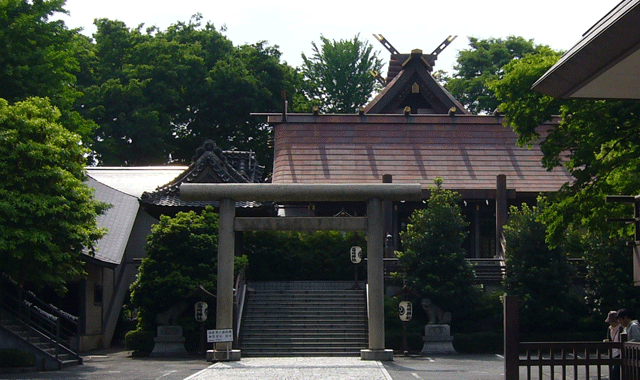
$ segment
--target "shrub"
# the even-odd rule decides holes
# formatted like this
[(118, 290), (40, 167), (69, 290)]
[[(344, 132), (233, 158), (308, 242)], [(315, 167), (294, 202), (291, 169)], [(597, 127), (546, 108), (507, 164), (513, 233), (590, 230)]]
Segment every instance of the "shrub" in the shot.
[(36, 363), (35, 356), (31, 353), (14, 349), (0, 349), (0, 368), (13, 368), (30, 367), (34, 367)]
[(125, 340), (127, 349), (138, 352), (149, 353), (153, 351), (154, 345), (154, 341), (155, 333), (151, 331), (133, 330), (128, 332), (125, 336)]

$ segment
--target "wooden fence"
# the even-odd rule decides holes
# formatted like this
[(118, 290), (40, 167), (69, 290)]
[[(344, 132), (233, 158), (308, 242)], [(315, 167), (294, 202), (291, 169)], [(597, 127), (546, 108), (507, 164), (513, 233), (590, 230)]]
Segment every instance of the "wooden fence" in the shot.
[[(504, 347), (505, 361), (505, 380), (534, 379), (609, 379), (611, 366), (622, 366), (622, 380), (640, 380), (640, 343), (598, 342), (519, 342), (519, 331), (518, 296), (504, 296), (504, 325), (505, 343)], [(611, 354), (613, 349), (621, 350), (622, 357), (613, 358)]]

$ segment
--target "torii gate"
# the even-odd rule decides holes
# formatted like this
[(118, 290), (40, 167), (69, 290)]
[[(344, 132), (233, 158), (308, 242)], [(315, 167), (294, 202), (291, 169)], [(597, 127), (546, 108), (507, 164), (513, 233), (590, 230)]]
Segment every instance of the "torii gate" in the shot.
[[(384, 311), (384, 286), (383, 263), (384, 239), (382, 201), (419, 201), (423, 198), (420, 184), (398, 184), (392, 183), (374, 184), (190, 184), (185, 183), (180, 186), (181, 199), (192, 201), (219, 201), (218, 267), (216, 322), (216, 329), (231, 329), (233, 325), (233, 277), (235, 242), (235, 231), (264, 230), (336, 230), (340, 231), (367, 230), (368, 316), (369, 341), (368, 348), (361, 350), (361, 360), (382, 360), (389, 361), (393, 359), (393, 351), (385, 348)], [(367, 201), (366, 217), (339, 218), (335, 217), (250, 217), (236, 218), (235, 213), (235, 201), (312, 202), (310, 201), (326, 202)], [(229, 360), (240, 360), (240, 350), (234, 350)], [(207, 353), (207, 358), (220, 359), (214, 350)]]

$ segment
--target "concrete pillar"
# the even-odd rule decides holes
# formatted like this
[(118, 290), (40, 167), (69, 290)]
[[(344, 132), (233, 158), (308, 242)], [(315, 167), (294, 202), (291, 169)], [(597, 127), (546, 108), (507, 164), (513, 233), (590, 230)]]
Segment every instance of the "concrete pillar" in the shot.
[(502, 257), (504, 254), (501, 243), (503, 228), (507, 221), (507, 194), (506, 175), (502, 174), (497, 176), (496, 193), (496, 235), (495, 252), (497, 257)]
[[(219, 201), (219, 224), (218, 247), (218, 259), (216, 315), (216, 329), (233, 329), (233, 302), (234, 268), (235, 236), (234, 228), (235, 210), (235, 200), (228, 198), (224, 198)], [(227, 357), (226, 349), (227, 343), (217, 343), (215, 352), (207, 352), (207, 360), (225, 360)], [(235, 350), (229, 356), (231, 360), (240, 360), (240, 351)]]
[(386, 360), (388, 361), (393, 359), (393, 350), (385, 350), (384, 305), (384, 284), (383, 261), (384, 240), (383, 236), (383, 217), (382, 204), (381, 200), (377, 198), (367, 200), (367, 256), (368, 290), (369, 338), (369, 349), (361, 351), (361, 359), (366, 360)]

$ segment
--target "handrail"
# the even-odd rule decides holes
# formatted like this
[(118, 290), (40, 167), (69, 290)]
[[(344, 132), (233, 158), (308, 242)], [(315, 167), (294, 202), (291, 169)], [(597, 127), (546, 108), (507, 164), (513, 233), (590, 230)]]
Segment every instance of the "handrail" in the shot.
[[(54, 358), (58, 359), (59, 354), (63, 352), (80, 359), (80, 357), (72, 347), (72, 339), (77, 336), (78, 328), (78, 318), (38, 299), (32, 292), (24, 290), (21, 286), (3, 272), (0, 278), (0, 289), (2, 290), (0, 298), (0, 306), (28, 330), (46, 339), (56, 347)], [(29, 337), (25, 338), (29, 344)]]
[(239, 348), (239, 342), (243, 311), (245, 302), (246, 294), (246, 281), (245, 272), (243, 269), (236, 278), (235, 290), (234, 295), (234, 325), (233, 327), (235, 336), (234, 342), (235, 348)]

